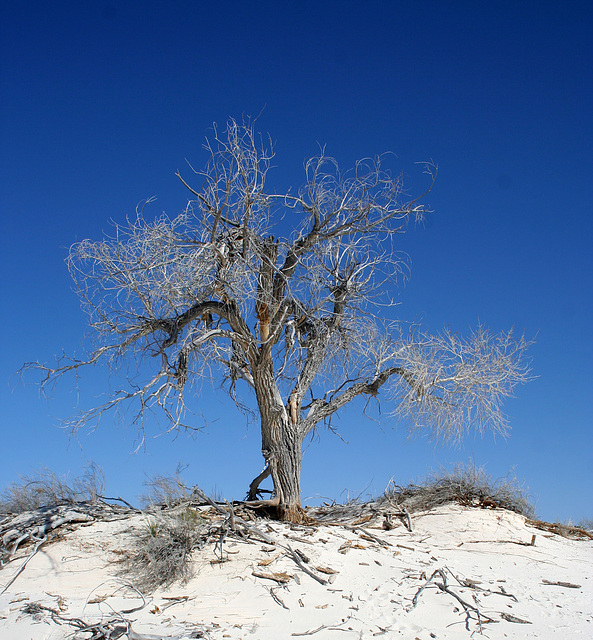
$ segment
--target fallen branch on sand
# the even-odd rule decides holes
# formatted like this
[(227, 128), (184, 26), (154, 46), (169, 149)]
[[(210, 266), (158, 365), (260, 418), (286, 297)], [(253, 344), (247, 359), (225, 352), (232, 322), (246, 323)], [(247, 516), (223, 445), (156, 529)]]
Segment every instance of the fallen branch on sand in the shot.
[(532, 624), (531, 622), (517, 617), (513, 615), (509, 614), (505, 612), (501, 612), (500, 614), (501, 618), (508, 622), (519, 624)]
[(26, 567), (28, 563), (35, 555), (41, 546), (49, 539), (45, 535), (42, 539), (38, 539), (31, 536), (31, 540), (32, 539), (36, 540), (36, 544), (33, 550), (27, 557), (24, 562), (19, 569), (11, 579), (0, 592), (0, 595), (4, 593), (15, 581), (19, 575), (23, 572)]
[(566, 538), (583, 539), (588, 539), (593, 540), (593, 533), (581, 527), (570, 525), (566, 525), (558, 523), (550, 523), (539, 520), (526, 519), (526, 524), (535, 528), (559, 535)]
[[(179, 640), (187, 634), (171, 636), (145, 634), (138, 633), (133, 630), (131, 621), (117, 614), (96, 623), (89, 623), (80, 618), (71, 618), (64, 616), (54, 608), (37, 603), (29, 603), (22, 608), (22, 613), (38, 618), (45, 612), (49, 613), (52, 621), (60, 625), (67, 625), (76, 628), (76, 638), (86, 638), (86, 640), (112, 640), (116, 638), (126, 638), (130, 640)], [(83, 636), (79, 634), (90, 634)]]
[(325, 630), (346, 631), (346, 629), (341, 628), (350, 621), (351, 616), (349, 616), (339, 624), (335, 625), (321, 625), (314, 629), (302, 632), (295, 632), (291, 633), (291, 636), (296, 637), (304, 636), (313, 635), (325, 629)]
[(569, 582), (561, 581), (549, 581), (545, 579), (543, 579), (541, 584), (552, 586), (558, 586), (567, 588), (580, 589), (581, 585), (574, 584)]
[(271, 573), (266, 573), (257, 571), (253, 571), (252, 574), (255, 577), (274, 581), (280, 584), (286, 584), (291, 580), (292, 576), (283, 572)]
[(286, 546), (287, 549), (291, 558), (301, 569), (303, 571), (322, 585), (327, 585), (331, 581), (331, 577), (327, 580), (318, 576), (305, 565), (302, 559), (302, 552), (294, 551), (290, 546)]
[[(481, 632), (483, 623), (490, 623), (495, 622), (495, 620), (481, 613), (477, 607), (465, 601), (449, 587), (445, 571), (437, 568), (426, 582), (417, 592), (412, 601), (412, 609), (417, 606), (419, 597), (426, 588), (432, 585), (441, 591), (448, 594), (458, 601), (464, 609), (466, 614), (466, 621), (465, 626), (467, 631), (470, 631), (470, 623), (472, 620), (472, 614), (475, 614), (480, 632)], [(442, 582), (435, 581), (436, 577), (440, 577)]]
[(95, 501), (56, 505), (52, 507), (43, 507), (30, 511), (23, 512), (4, 518), (0, 523), (0, 570), (15, 560), (18, 551), (27, 545), (34, 544), (33, 550), (26, 556), (25, 561), (16, 573), (0, 592), (4, 593), (15, 581), (38, 551), (42, 545), (50, 542), (57, 537), (59, 530), (66, 526), (79, 525), (87, 525), (100, 520), (106, 521), (127, 517), (136, 510), (129, 507), (109, 504), (98, 497)]

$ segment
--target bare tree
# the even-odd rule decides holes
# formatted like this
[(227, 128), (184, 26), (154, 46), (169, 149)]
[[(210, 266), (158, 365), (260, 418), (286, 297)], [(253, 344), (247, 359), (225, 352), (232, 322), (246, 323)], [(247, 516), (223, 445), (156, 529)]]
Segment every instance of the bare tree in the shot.
[[(35, 362), (45, 373), (43, 387), (72, 370), (106, 361), (116, 369), (132, 362), (139, 365), (126, 390), (116, 392), (106, 403), (76, 417), (69, 425), (76, 430), (124, 402), (136, 401), (139, 429), (146, 411), (160, 406), (173, 429), (186, 426), (185, 396), (202, 376), (221, 379), (230, 396), (240, 405), (235, 386), (242, 383), (254, 392), (260, 417), (264, 471), (250, 484), (249, 499), (257, 500), (260, 482), (271, 474), (274, 490), (272, 499), (262, 502), (285, 520), (300, 521), (300, 481), (303, 438), (322, 423), (331, 426), (332, 415), (356, 397), (382, 395), (393, 402), (394, 413), (411, 421), (412, 428), (427, 428), (443, 440), (459, 438), (468, 429), (504, 431), (506, 424), (500, 402), (529, 377), (523, 356), (528, 343), (509, 332), (494, 336), (481, 327), (465, 338), (447, 331), (432, 336), (417, 331), (404, 331), (399, 323), (383, 319), (394, 304), (390, 296), (395, 278), (407, 269), (406, 259), (395, 251), (394, 242), (411, 218), (421, 218), (426, 211), (418, 199), (403, 203), (402, 182), (383, 169), (380, 158), (362, 161), (346, 174), (324, 152), (305, 163), (306, 183), (297, 193), (277, 194), (266, 191), (266, 180), (274, 154), (271, 143), (258, 136), (250, 123), (240, 125), (231, 119), (224, 134), (214, 128), (213, 140), (206, 143), (208, 162), (190, 181), (177, 174), (194, 197), (180, 216), (146, 220), (142, 209), (125, 225), (116, 224), (114, 235), (97, 242), (86, 240), (72, 245), (67, 263), (100, 345), (84, 360), (63, 359), (51, 368)], [(275, 230), (289, 225), (292, 231), (285, 237)], [(429, 166), (429, 191), (436, 173)]]

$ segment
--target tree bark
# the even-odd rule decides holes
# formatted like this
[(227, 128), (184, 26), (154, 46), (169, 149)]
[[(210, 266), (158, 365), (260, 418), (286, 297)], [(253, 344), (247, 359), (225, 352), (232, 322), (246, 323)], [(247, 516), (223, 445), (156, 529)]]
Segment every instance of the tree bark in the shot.
[(262, 452), (273, 480), (274, 490), (274, 497), (266, 506), (274, 511), (281, 520), (293, 522), (303, 522), (300, 485), (302, 450), (302, 439), (298, 425), (291, 422), (274, 379), (271, 366), (259, 366), (254, 376), (255, 387), (261, 418)]

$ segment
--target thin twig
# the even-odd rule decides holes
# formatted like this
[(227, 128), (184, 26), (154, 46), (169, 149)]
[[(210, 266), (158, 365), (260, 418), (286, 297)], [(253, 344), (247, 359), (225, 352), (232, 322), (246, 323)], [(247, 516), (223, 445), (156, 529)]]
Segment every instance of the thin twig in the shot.
[(289, 609), (276, 593), (272, 587), (269, 587), (268, 590), (274, 601), (286, 610), (290, 610)]

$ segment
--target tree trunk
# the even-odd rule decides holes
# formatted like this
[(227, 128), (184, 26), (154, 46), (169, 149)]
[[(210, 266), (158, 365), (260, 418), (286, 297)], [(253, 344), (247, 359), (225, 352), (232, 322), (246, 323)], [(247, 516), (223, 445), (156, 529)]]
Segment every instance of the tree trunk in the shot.
[(300, 483), (302, 450), (301, 449), (301, 440), (284, 413), (283, 420), (275, 420), (274, 424), (264, 426), (262, 422), (262, 443), (264, 456), (269, 466), (274, 486), (274, 495), (278, 517), (282, 520), (293, 522), (302, 522), (302, 516)]
[(254, 378), (261, 419), (262, 445), (262, 453), (267, 463), (274, 486), (274, 498), (270, 502), (270, 506), (275, 515), (282, 520), (299, 523), (303, 520), (300, 485), (302, 449), (302, 439), (297, 425), (292, 424), (270, 371), (260, 372)]

